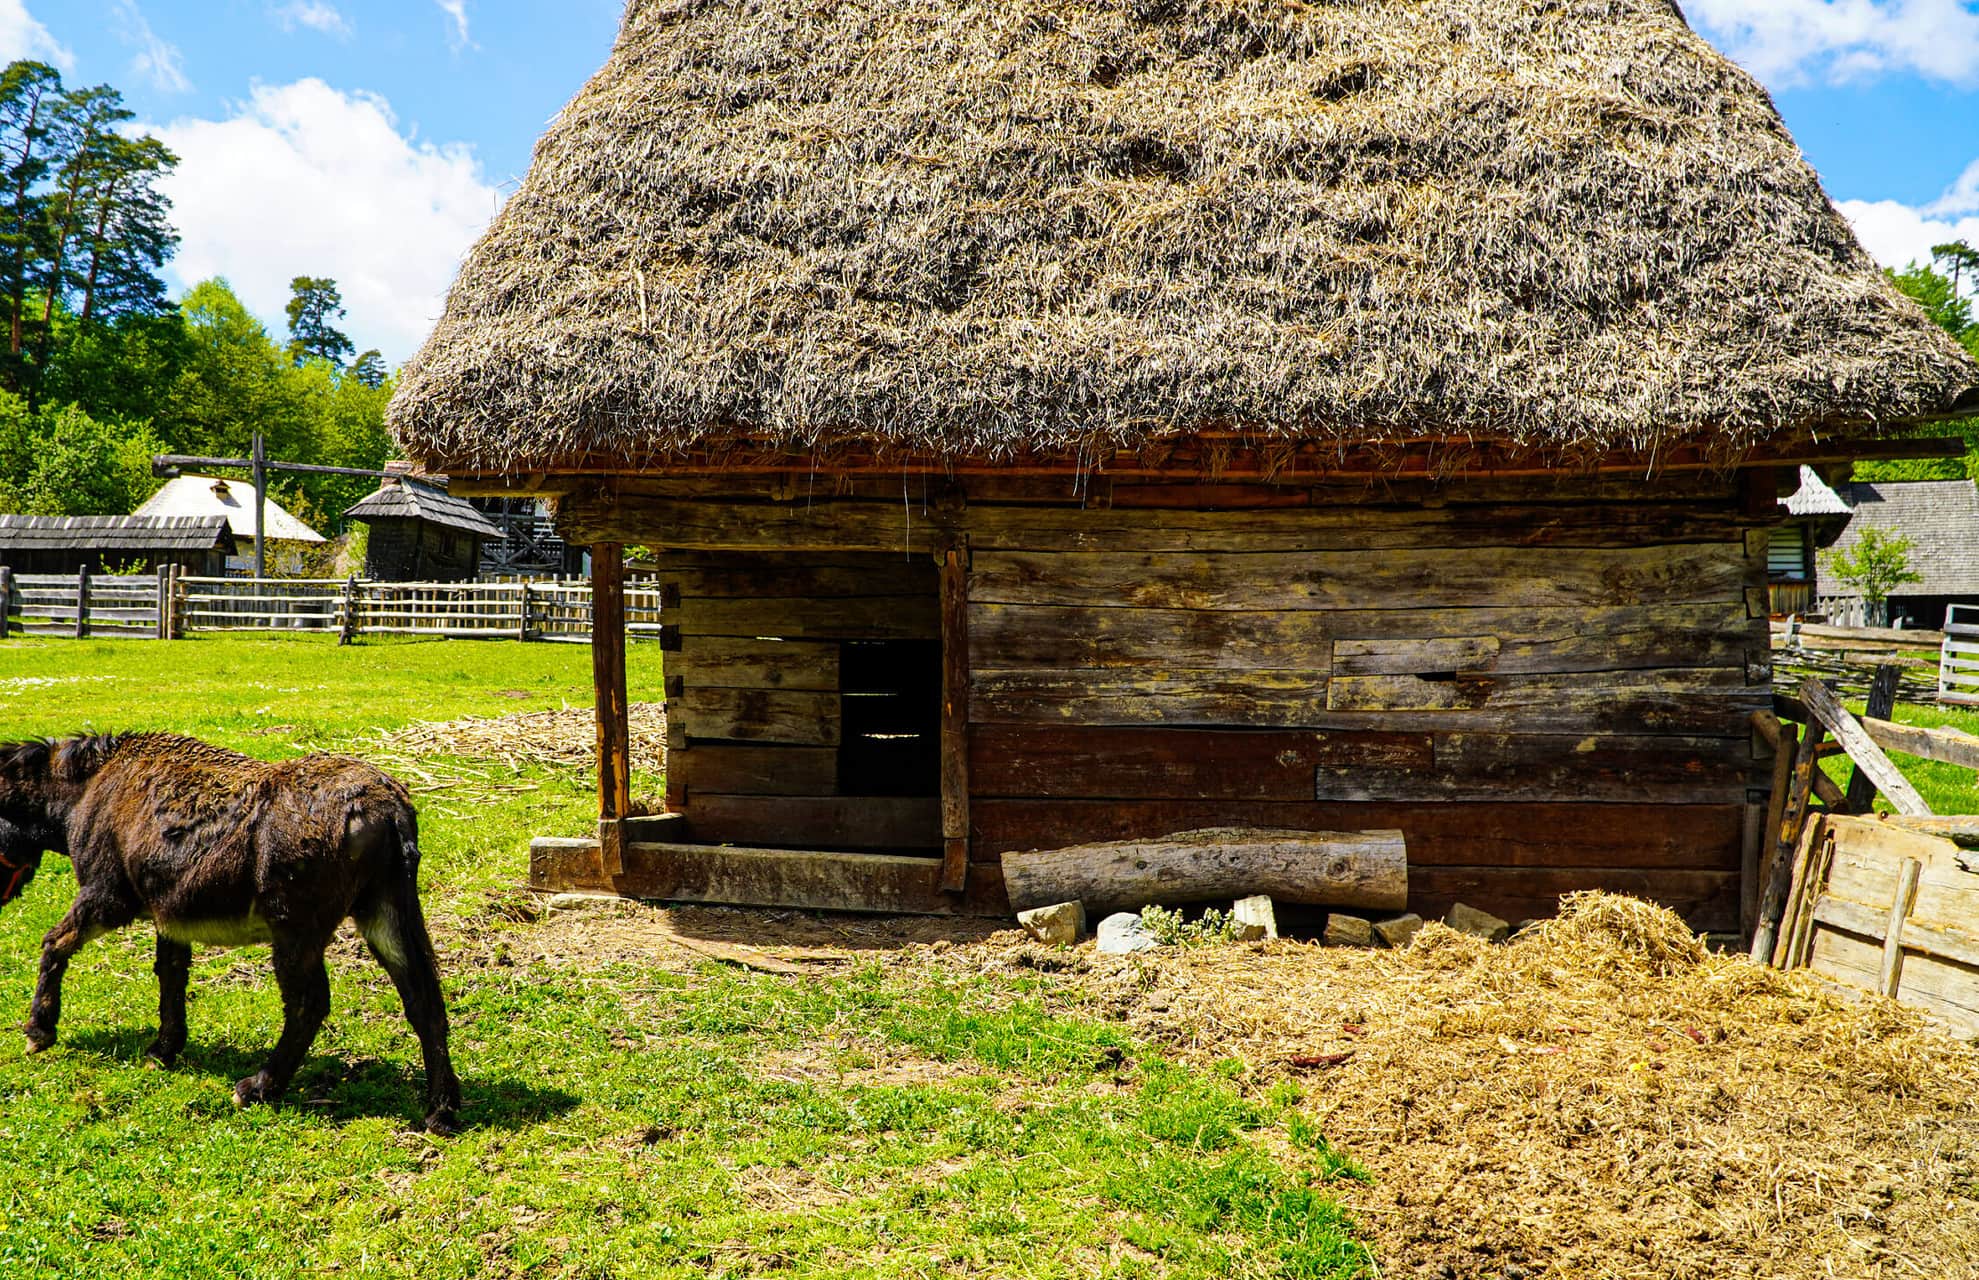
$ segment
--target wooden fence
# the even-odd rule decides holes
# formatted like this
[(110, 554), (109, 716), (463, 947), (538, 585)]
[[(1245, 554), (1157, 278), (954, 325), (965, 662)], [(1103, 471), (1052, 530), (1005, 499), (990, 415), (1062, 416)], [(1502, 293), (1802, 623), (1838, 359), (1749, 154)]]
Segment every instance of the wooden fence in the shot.
[(1938, 699), (1943, 702), (1979, 706), (1979, 605), (1949, 605), (1941, 651)]
[[(174, 638), (195, 632), (326, 632), (349, 640), (369, 635), (410, 635), (584, 643), (591, 637), (591, 587), (587, 580), (534, 579), (488, 582), (418, 583), (323, 579), (257, 579), (194, 577), (163, 569), (156, 576), (18, 575), (0, 567), (0, 634), (87, 637)], [(626, 590), (627, 634), (633, 638), (658, 638), (661, 631), (659, 586), (633, 583)]]
[(1772, 625), (1772, 656), (1775, 685), (1782, 692), (1789, 692), (1810, 675), (1821, 680), (1846, 697), (1866, 697), (1878, 665), (1893, 665), (1901, 670), (1897, 693), (1900, 701), (1927, 704), (1943, 699), (1942, 661), (1952, 638), (1945, 632), (1807, 624), (1792, 618)]

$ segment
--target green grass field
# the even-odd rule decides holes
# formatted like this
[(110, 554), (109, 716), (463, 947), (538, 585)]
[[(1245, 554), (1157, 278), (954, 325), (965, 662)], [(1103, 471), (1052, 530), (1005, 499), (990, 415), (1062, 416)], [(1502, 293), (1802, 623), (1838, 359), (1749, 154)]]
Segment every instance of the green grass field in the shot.
[[(148, 1070), (138, 1058), (156, 1023), (150, 930), (138, 927), (90, 945), (70, 969), (60, 1044), (30, 1060), (19, 1036), (0, 1036), (0, 1277), (280, 1277), (315, 1274), (439, 1277), (892, 1276), (1356, 1276), (1371, 1268), (1328, 1186), (1365, 1174), (1311, 1130), (1295, 1088), (1250, 1089), (1243, 1063), (1212, 1073), (1171, 1064), (1092, 1008), (1069, 1006), (1021, 975), (865, 963), (802, 979), (665, 963), (623, 948), (568, 956), (515, 906), (531, 834), (583, 832), (595, 817), (589, 779), (578, 772), (437, 759), (419, 763), (444, 785), (421, 794), (426, 893), (447, 984), (469, 1132), (446, 1141), (419, 1133), (419, 1057), (387, 979), (351, 945), (332, 951), (333, 1014), (283, 1107), (235, 1112), (228, 1090), (273, 1042), (280, 1011), (262, 948), (197, 952), (190, 1009), (191, 1042), (176, 1071)], [(0, 739), (94, 729), (171, 728), (271, 759), (321, 747), (363, 755), (382, 731), (408, 722), (589, 704), (588, 652), (579, 646), (413, 642), (341, 648), (320, 638), (208, 638), (176, 642), (0, 642)], [(74, 889), (64, 861), (52, 857), (25, 897), (0, 916), (0, 1007), (25, 1015), (41, 938)], [(659, 653), (641, 645), (631, 653), (633, 697), (658, 698)]]

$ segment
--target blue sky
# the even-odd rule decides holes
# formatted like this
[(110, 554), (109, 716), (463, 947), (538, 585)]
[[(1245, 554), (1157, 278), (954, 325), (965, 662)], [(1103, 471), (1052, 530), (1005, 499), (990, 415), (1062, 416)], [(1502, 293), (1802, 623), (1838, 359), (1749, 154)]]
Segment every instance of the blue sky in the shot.
[[(34, 55), (57, 63), (71, 83), (111, 82), (184, 159), (172, 192), (185, 242), (173, 273), (177, 285), (220, 273), (277, 329), (291, 275), (331, 275), (344, 286), (352, 337), (398, 361), (410, 354), (436, 316), (460, 256), (523, 172), (542, 127), (608, 54), (622, 0), (0, 0), (0, 59)], [(1693, 26), (1767, 83), (1797, 139), (1873, 254), (1896, 265), (1955, 235), (1979, 242), (1979, 0), (1694, 0), (1685, 10)]]

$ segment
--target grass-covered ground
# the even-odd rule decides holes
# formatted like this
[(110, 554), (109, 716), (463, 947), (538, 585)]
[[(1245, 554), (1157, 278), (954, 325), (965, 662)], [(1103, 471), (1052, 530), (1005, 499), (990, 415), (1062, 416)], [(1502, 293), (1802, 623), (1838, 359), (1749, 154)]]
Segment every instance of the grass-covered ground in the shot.
[[(90, 945), (70, 969), (60, 1044), (30, 1060), (18, 1036), (0, 1036), (0, 1277), (574, 1276), (1353, 1276), (1368, 1262), (1329, 1189), (1364, 1174), (1314, 1130), (1296, 1087), (1254, 1088), (1243, 1062), (1212, 1069), (1171, 1063), (1094, 1008), (1012, 970), (976, 973), (868, 961), (798, 978), (744, 972), (623, 946), (573, 955), (517, 901), (531, 834), (583, 832), (593, 819), (590, 779), (575, 772), (433, 758), (419, 763), (444, 785), (421, 793), (426, 892), (446, 979), (469, 1131), (449, 1141), (419, 1133), (419, 1057), (387, 979), (348, 942), (332, 952), (333, 1014), (283, 1107), (235, 1112), (228, 1091), (271, 1044), (280, 1015), (263, 948), (196, 953), (188, 1048), (176, 1071), (147, 1070), (139, 1058), (156, 1020), (150, 930), (140, 926)], [(209, 638), (174, 642), (0, 642), (0, 739), (92, 729), (170, 728), (272, 759), (319, 747), (362, 755), (397, 724), (587, 704), (589, 654), (579, 646), (415, 642), (340, 648), (320, 638)], [(74, 883), (54, 857), (23, 899), (0, 914), (0, 1010), (26, 1011), (41, 934), (62, 914)], [(630, 660), (634, 699), (659, 697), (659, 653), (637, 645)]]

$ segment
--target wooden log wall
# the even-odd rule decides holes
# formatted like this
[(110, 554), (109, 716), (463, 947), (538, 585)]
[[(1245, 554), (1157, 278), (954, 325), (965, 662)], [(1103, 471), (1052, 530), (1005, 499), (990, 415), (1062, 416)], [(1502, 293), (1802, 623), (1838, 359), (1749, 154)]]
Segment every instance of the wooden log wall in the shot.
[[(932, 773), (918, 795), (875, 794), (845, 773), (860, 736), (911, 747), (909, 736), (875, 734), (870, 723), (873, 703), (888, 700), (865, 670), (872, 663), (847, 646), (876, 641), (921, 642), (930, 660), (938, 655), (939, 624), (935, 561), (878, 554), (814, 555), (693, 553), (665, 555), (659, 565), (667, 643), (668, 807), (687, 814), (694, 840), (789, 848), (938, 850), (941, 844), (939, 805)], [(938, 697), (938, 666), (929, 672), (931, 698)]]
[[(610, 493), (571, 493), (560, 506), (566, 538), (605, 530), (690, 551), (755, 549), (756, 554), (681, 576), (679, 662), (686, 797), (818, 793), (834, 762), (829, 639), (854, 634), (938, 635), (935, 547), (967, 543), (970, 884), (994, 874), (1001, 853), (1220, 826), (1350, 830), (1393, 826), (1407, 833), (1414, 905), (1433, 913), (1460, 899), (1513, 919), (1550, 913), (1560, 892), (1599, 886), (1673, 904), (1701, 928), (1736, 929), (1745, 810), (1763, 784), (1771, 752), (1753, 740), (1748, 715), (1770, 704), (1764, 517), (1728, 478), (1687, 476), (1654, 483), (1495, 481), (1358, 495), (1294, 486), (1098, 485), (1078, 493), (1035, 480), (930, 487), (909, 501), (847, 481), (827, 497), (761, 480), (622, 482)], [(873, 550), (926, 576), (882, 590), (858, 572)]]

